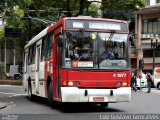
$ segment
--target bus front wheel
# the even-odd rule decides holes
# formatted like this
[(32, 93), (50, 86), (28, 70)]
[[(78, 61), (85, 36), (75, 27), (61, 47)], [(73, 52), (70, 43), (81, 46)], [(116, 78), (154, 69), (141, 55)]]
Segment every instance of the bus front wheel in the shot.
[(33, 100), (32, 90), (31, 83), (32, 82), (28, 82), (28, 96), (31, 101)]
[(52, 108), (56, 107), (55, 106), (55, 101), (53, 101), (53, 92), (52, 83), (50, 82), (48, 90), (48, 100), (49, 104), (51, 107)]

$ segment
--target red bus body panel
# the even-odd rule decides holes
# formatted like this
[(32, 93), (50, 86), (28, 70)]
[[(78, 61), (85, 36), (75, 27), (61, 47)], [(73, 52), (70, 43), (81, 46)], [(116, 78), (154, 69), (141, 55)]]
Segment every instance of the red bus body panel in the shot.
[(93, 87), (100, 88), (98, 87), (107, 88), (116, 88), (116, 86), (117, 82), (121, 82), (119, 83), (125, 82), (129, 84), (126, 86), (130, 86), (130, 71), (109, 71), (109, 70), (107, 71), (103, 70), (105, 71), (99, 70), (100, 71), (96, 70), (62, 70), (61, 75), (62, 76), (63, 76), (61, 80), (62, 80), (62, 82), (65, 80), (76, 82), (77, 81), (81, 84), (77, 87), (85, 87), (89, 88), (87, 87), (95, 88)]

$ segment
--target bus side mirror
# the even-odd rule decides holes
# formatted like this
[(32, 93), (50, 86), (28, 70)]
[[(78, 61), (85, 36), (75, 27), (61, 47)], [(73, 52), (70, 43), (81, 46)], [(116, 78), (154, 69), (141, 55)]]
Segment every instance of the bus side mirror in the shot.
[(59, 47), (63, 47), (63, 35), (59, 35), (57, 43)]
[(129, 35), (129, 40), (131, 44), (131, 46), (135, 46), (134, 40), (135, 42), (134, 35), (132, 34)]

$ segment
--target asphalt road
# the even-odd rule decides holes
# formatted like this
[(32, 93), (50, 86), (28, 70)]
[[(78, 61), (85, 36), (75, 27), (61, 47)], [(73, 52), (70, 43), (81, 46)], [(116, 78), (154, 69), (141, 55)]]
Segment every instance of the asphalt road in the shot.
[(160, 112), (160, 106), (159, 102), (160, 98), (160, 91), (158, 90), (154, 90), (153, 89), (151, 93), (146, 93), (146, 89), (141, 90), (143, 91), (132, 92), (132, 101), (130, 102), (118, 103), (110, 103), (108, 107), (109, 108), (101, 108), (101, 107), (97, 105), (85, 104), (58, 104), (56, 108), (55, 109), (51, 109), (49, 105), (47, 104), (47, 100), (36, 96), (36, 100), (32, 101), (29, 100), (26, 93), (23, 92), (23, 87), (21, 86), (10, 86), (2, 85), (4, 86), (0, 86), (0, 101), (7, 103), (6, 107), (2, 109), (0, 109), (0, 114), (3, 116), (0, 116), (2, 119), (6, 117), (9, 117), (6, 115), (10, 114), (14, 116), (9, 116), (10, 117), (18, 117), (19, 119), (26, 120), (33, 118), (36, 119), (36, 118), (40, 120), (44, 118), (47, 120), (53, 118), (51, 119), (57, 120), (61, 119), (70, 120), (74, 119), (79, 120), (85, 120), (83, 119), (92, 120), (103, 119), (103, 118), (107, 119), (106, 114), (159, 114)]

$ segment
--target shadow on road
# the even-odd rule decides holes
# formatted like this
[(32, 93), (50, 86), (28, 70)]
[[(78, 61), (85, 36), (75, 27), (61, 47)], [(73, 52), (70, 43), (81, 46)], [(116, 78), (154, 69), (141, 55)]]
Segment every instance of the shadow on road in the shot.
[(92, 113), (105, 112), (124, 112), (124, 111), (116, 109), (110, 108), (109, 106), (105, 108), (103, 108), (99, 105), (88, 103), (71, 103), (73, 104), (69, 103), (63, 103), (58, 105), (56, 109), (57, 109), (62, 112), (67, 113), (85, 113), (89, 112), (87, 113), (94, 112)]
[[(105, 107), (107, 108), (102, 108), (101, 106), (97, 104), (87, 103), (57, 103), (55, 107), (56, 108), (51, 109), (54, 110), (56, 110), (63, 113), (87, 113), (94, 112), (92, 113), (105, 112), (125, 112), (125, 111), (117, 109), (111, 108), (109, 107), (111, 106)], [(35, 104), (39, 104), (44, 105), (50, 107), (48, 103), (48, 100), (44, 98), (40, 97), (34, 96), (34, 100), (31, 102), (35, 102)], [(29, 99), (28, 97), (25, 98)], [(109, 105), (112, 104), (111, 102)]]

